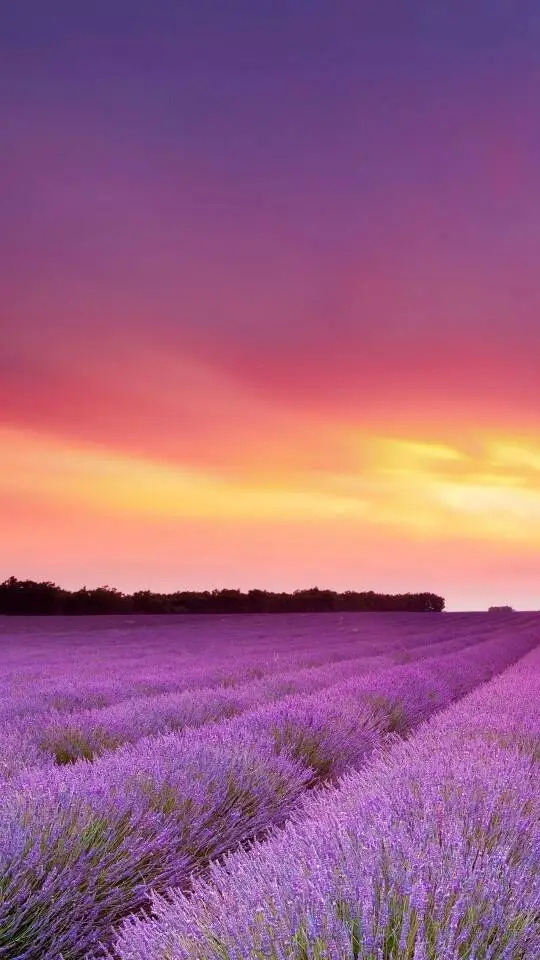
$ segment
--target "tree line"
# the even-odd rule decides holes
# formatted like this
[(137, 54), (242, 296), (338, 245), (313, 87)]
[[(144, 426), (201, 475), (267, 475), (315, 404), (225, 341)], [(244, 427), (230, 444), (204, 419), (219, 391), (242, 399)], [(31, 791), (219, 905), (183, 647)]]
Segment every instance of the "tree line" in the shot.
[(443, 598), (428, 592), (390, 595), (369, 591), (365, 592), (347, 591), (341, 593), (315, 587), (287, 593), (253, 589), (246, 592), (236, 589), (224, 589), (208, 591), (179, 591), (171, 593), (157, 593), (145, 590), (127, 594), (107, 585), (92, 589), (83, 588), (73, 591), (66, 590), (49, 581), (38, 582), (11, 577), (0, 584), (0, 615), (72, 615), (113, 614), (179, 614), (302, 613), (338, 611), (431, 611), (442, 612), (445, 602)]

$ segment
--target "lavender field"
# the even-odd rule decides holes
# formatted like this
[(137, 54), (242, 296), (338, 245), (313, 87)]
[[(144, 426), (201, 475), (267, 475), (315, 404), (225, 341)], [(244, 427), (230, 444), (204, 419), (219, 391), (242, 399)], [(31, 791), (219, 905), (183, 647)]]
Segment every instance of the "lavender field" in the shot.
[(371, 613), (209, 617), (6, 618), (0, 622), (0, 781), (1, 787), (0, 956), (2, 960), (422, 960), (537, 960), (540, 956), (540, 614), (489, 614)]

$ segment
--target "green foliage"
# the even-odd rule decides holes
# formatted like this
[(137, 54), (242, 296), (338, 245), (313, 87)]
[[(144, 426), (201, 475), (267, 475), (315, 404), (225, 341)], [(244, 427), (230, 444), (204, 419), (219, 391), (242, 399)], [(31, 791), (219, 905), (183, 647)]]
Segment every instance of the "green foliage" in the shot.
[(401, 704), (397, 702), (393, 702), (383, 695), (368, 695), (365, 700), (373, 710), (375, 716), (383, 725), (386, 731), (400, 734), (404, 734), (407, 729), (405, 713)]
[(317, 936), (312, 940), (308, 935), (305, 926), (301, 925), (292, 937), (290, 958), (293, 960), (332, 960), (327, 948), (326, 944), (323, 938)]
[(280, 727), (273, 727), (272, 732), (274, 747), (277, 753), (286, 752), (296, 760), (315, 771), (317, 780), (323, 780), (328, 778), (333, 768), (334, 758), (324, 748), (320, 738), (315, 731), (309, 731), (295, 726), (291, 721)]
[(441, 612), (445, 605), (443, 598), (430, 593), (392, 595), (351, 591), (341, 593), (313, 588), (286, 593), (278, 593), (262, 590), (251, 590), (246, 593), (235, 589), (225, 589), (199, 592), (191, 591), (179, 591), (169, 594), (159, 594), (144, 590), (128, 596), (108, 585), (89, 590), (85, 587), (76, 591), (65, 590), (51, 582), (22, 581), (11, 577), (0, 584), (0, 614), (17, 615), (39, 615), (56, 614), (79, 615), (106, 614), (207, 614), (354, 611), (382, 611)]
[(121, 739), (113, 736), (103, 728), (97, 728), (93, 731), (91, 737), (76, 727), (62, 726), (57, 726), (45, 730), (39, 745), (41, 750), (47, 754), (52, 754), (58, 766), (74, 763), (79, 759), (92, 760), (104, 751), (114, 749), (121, 743)]

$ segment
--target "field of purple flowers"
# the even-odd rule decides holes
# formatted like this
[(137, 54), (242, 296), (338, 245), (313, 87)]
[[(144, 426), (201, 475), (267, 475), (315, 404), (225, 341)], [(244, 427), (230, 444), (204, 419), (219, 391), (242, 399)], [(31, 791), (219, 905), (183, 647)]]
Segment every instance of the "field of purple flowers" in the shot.
[(365, 613), (219, 618), (117, 618), (6, 620), (1, 624), (0, 781), (0, 959), (14, 960), (276, 960), (538, 960), (540, 953), (540, 614), (372, 614)]

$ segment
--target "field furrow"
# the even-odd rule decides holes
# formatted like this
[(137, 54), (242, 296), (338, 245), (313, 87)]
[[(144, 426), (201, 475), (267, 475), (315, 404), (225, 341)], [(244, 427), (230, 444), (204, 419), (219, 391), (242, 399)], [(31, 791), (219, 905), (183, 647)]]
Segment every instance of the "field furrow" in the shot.
[(30, 768), (18, 773), (5, 787), (1, 815), (1, 868), (3, 897), (0, 909), (0, 958), (10, 960), (78, 960), (111, 937), (115, 923), (145, 905), (151, 892), (188, 884), (216, 858), (286, 822), (312, 787), (332, 783), (349, 769), (361, 769), (380, 748), (409, 733), (423, 721), (521, 657), (539, 641), (531, 619), (509, 624), (495, 617), (475, 633), (462, 624), (457, 631), (451, 617), (431, 622), (439, 630), (435, 644), (416, 642), (413, 628), (396, 646), (401, 654), (423, 647), (425, 657), (340, 680), (319, 691), (301, 692), (247, 711), (238, 716), (180, 732), (141, 737), (90, 761)]
[(540, 953), (540, 654), (538, 647), (518, 664), (434, 718), (407, 742), (398, 744), (359, 773), (348, 773), (337, 790), (327, 791), (308, 801), (281, 832), (265, 843), (230, 855), (222, 865), (212, 866), (208, 880), (196, 882), (189, 898), (179, 892), (153, 897), (153, 920), (131, 919), (124, 924), (115, 944), (114, 957), (123, 960), (248, 960), (258, 957), (274, 960), (441, 960), (534, 960)]

